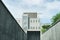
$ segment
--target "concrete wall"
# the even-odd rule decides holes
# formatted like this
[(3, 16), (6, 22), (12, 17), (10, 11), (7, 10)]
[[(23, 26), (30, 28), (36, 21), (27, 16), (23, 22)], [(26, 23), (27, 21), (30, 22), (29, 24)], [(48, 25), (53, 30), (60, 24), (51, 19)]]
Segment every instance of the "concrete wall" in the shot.
[(0, 40), (26, 40), (26, 35), (22, 28), (20, 27), (16, 21), (8, 10), (2, 2), (1, 0), (0, 1)]
[(60, 22), (57, 23), (51, 28), (46, 32), (45, 33), (41, 35), (41, 40), (60, 40)]
[(28, 31), (27, 34), (27, 40), (40, 40), (40, 31)]

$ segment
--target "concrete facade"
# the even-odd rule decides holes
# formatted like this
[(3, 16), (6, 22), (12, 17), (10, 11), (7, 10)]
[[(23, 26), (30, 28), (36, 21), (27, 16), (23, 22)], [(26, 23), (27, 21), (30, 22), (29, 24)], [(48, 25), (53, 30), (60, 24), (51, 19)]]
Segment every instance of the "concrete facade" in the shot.
[(41, 40), (60, 40), (60, 19), (58, 23), (57, 21), (56, 25), (55, 23), (52, 28), (51, 28), (43, 34), (41, 36)]
[(21, 28), (14, 18), (8, 10), (1, 0), (0, 1), (0, 40), (28, 40), (26, 39), (27, 37), (27, 36), (23, 29)]
[[(24, 20), (25, 20), (25, 22), (27, 22), (25, 23), (26, 26), (26, 23), (29, 23), (27, 25), (28, 25), (27, 28), (28, 30), (27, 30), (27, 40), (40, 40), (40, 19), (39, 18), (37, 18), (37, 13), (32, 13), (30, 12), (30, 13), (24, 13), (24, 16), (23, 17), (25, 17), (25, 19)], [(26, 16), (28, 16), (26, 17)], [(28, 19), (26, 20), (26, 19)], [(28, 18), (27, 18), (28, 17)], [(24, 22), (24, 21), (23, 22)]]
[(25, 12), (27, 13), (23, 13), (28, 15), (28, 17), (33, 18), (37, 18), (37, 13), (35, 12)]
[(29, 25), (29, 29), (38, 30), (39, 29), (40, 31), (40, 19), (38, 18), (30, 18), (29, 22), (30, 24)]
[(23, 28), (27, 34), (27, 30), (29, 25), (28, 20), (29, 22), (28, 15), (27, 14), (23, 14), (22, 20), (22, 24)]
[[(28, 12), (23, 14), (23, 20), (22, 18), (23, 22), (22, 20), (23, 23), (23, 27), (26, 25), (25, 29), (26, 27), (26, 31), (30, 30), (34, 31), (32, 30), (36, 30), (40, 29), (40, 20), (41, 19), (37, 18), (37, 13), (30, 12), (29, 14)], [(25, 22), (24, 23), (24, 21), (25, 21)]]

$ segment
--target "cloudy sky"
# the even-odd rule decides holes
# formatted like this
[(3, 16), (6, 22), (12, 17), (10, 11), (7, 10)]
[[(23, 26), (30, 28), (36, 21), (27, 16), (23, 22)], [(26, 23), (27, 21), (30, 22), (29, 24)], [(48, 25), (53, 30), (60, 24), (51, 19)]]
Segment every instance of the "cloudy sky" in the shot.
[(53, 16), (60, 11), (60, 0), (2, 0), (6, 6), (15, 18), (21, 18), (23, 13), (26, 12), (35, 12), (39, 13), (39, 17), (40, 17), (42, 23), (51, 23), (51, 20), (52, 16)]

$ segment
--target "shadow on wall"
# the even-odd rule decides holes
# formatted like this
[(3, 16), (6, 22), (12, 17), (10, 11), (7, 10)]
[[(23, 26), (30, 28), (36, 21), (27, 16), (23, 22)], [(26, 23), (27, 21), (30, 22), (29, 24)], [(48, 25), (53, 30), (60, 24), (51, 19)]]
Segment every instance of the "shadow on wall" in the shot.
[(27, 31), (27, 40), (40, 40), (40, 31)]
[(27, 39), (27, 35), (26, 34), (16, 21), (14, 18), (5, 6), (1, 0), (0, 1), (0, 40), (26, 40)]

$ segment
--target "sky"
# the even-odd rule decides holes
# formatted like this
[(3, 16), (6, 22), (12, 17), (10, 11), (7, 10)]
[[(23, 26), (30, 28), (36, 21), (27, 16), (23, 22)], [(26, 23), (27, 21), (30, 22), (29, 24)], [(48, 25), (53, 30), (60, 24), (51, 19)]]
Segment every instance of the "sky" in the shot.
[(55, 15), (60, 11), (60, 0), (2, 0), (11, 13), (14, 17), (15, 18), (22, 18), (22, 14), (25, 12), (37, 12), (39, 16), (41, 23), (51, 23), (51, 18)]

